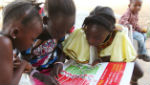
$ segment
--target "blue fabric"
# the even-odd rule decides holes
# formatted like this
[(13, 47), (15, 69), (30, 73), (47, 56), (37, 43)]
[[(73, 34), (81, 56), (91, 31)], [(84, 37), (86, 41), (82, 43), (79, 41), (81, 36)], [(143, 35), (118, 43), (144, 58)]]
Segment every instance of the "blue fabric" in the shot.
[(39, 67), (46, 68), (51, 64), (55, 62), (58, 58), (58, 56), (57, 56), (52, 60), (50, 60), (47, 64), (43, 65), (42, 65)]
[(31, 48), (28, 48), (25, 53), (27, 54), (31, 54)]
[(133, 33), (133, 39), (137, 40), (138, 44), (138, 54), (143, 55), (147, 53), (146, 48), (145, 42), (146, 40), (146, 34), (135, 31)]
[(46, 57), (45, 54), (44, 56), (40, 56), (40, 58), (35, 59), (31, 59), (30, 62), (32, 64), (37, 63), (38, 60), (43, 58)]

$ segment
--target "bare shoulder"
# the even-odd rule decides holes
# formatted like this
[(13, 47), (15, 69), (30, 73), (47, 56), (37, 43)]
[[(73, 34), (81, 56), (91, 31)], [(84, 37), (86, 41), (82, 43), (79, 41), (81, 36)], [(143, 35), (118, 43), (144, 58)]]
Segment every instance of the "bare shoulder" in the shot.
[(12, 55), (12, 51), (13, 47), (12, 49), (12, 44), (11, 40), (7, 37), (0, 35), (0, 61), (3, 57), (7, 57), (8, 55), (8, 57)]
[(0, 46), (1, 44), (8, 45), (10, 44), (11, 46), (11, 40), (9, 38), (2, 35), (0, 35)]
[(13, 74), (13, 50), (11, 40), (7, 37), (0, 35), (0, 68), (1, 66), (0, 73), (1, 77), (0, 78), (0, 84), (2, 83), (6, 84), (5, 83), (8, 85), (8, 84), (6, 83), (11, 82)]

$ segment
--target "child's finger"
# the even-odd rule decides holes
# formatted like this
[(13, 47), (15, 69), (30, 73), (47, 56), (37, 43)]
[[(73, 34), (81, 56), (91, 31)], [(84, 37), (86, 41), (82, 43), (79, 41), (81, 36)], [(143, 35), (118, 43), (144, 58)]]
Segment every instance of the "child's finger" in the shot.
[(58, 85), (59, 84), (57, 80), (53, 78), (52, 80), (52, 84), (54, 85)]
[(29, 73), (29, 71), (25, 70), (24, 73)]
[(56, 78), (58, 78), (58, 73), (56, 73)]
[(54, 77), (55, 75), (54, 71), (51, 71), (50, 76)]
[(56, 79), (57, 85), (60, 85), (59, 81), (57, 80)]
[(13, 64), (16, 65), (17, 65), (17, 66), (21, 64), (20, 62), (16, 62), (16, 63)]
[(19, 67), (21, 64), (20, 62), (16, 62), (18, 63), (14, 63), (13, 66), (15, 68)]
[(93, 61), (92, 66), (96, 66), (94, 65), (98, 64), (98, 62), (94, 62)]
[(59, 81), (55, 79), (56, 85), (60, 85)]
[(12, 63), (21, 63), (21, 61), (17, 60)]
[(59, 69), (57, 69), (56, 75), (56, 79), (57, 77), (58, 79)]
[(19, 57), (15, 57), (13, 60), (15, 63), (16, 61), (19, 62), (17, 61), (21, 62), (20, 58)]
[[(51, 77), (50, 77), (52, 81), (52, 84), (55, 85), (59, 85), (59, 83), (54, 76), (57, 76), (56, 75), (56, 70), (55, 72), (51, 72), (54, 74), (50, 75)], [(53, 76), (52, 76), (52, 75), (53, 75)]]

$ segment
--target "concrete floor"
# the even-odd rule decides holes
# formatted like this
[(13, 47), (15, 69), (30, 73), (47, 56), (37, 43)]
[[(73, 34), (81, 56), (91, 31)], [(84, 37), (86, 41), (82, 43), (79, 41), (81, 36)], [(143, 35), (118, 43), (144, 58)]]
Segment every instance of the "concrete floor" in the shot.
[[(139, 80), (138, 83), (140, 85), (150, 85), (150, 62), (145, 62), (142, 60), (138, 60), (140, 59), (137, 60), (144, 72), (144, 77)], [(147, 38), (146, 45), (148, 51), (149, 56), (150, 54), (150, 37), (148, 40)]]
[(138, 60), (138, 62), (143, 70), (144, 72), (144, 77), (141, 78), (138, 82), (139, 85), (150, 85), (150, 62), (145, 62), (141, 60)]

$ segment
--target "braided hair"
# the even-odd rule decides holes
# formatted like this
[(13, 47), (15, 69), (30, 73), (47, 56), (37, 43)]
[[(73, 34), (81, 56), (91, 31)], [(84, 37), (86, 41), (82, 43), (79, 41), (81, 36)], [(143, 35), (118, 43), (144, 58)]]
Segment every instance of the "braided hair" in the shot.
[(111, 8), (107, 7), (97, 6), (90, 14), (88, 17), (86, 17), (84, 21), (82, 26), (84, 27), (82, 28), (87, 28), (85, 27), (89, 24), (98, 24), (104, 26), (108, 31), (112, 32), (114, 30), (115, 26), (115, 22), (116, 22), (113, 11)]
[(21, 24), (24, 26), (28, 26), (26, 25), (31, 22), (34, 18), (36, 18), (40, 21), (42, 21), (37, 9), (31, 2), (22, 0), (18, 0), (16, 1), (15, 1), (9, 4), (4, 8), (3, 13), (3, 25), (10, 24), (11, 22), (21, 20)]

